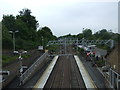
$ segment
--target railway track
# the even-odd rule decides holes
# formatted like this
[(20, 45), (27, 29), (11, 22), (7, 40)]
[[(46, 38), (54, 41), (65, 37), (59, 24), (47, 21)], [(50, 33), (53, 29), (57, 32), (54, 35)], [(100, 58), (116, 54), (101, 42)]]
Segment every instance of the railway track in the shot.
[(85, 84), (84, 83), (81, 75), (78, 69), (78, 67), (75, 61), (73, 56), (70, 56), (71, 68), (71, 74), (72, 78), (71, 76), (72, 79), (71, 84), (71, 88), (85, 88)]
[[(62, 71), (63, 67), (62, 66), (63, 59), (60, 63), (60, 61), (58, 61), (58, 66), (59, 64), (58, 69), (55, 70), (55, 75), (54, 73), (53, 78), (50, 85), (50, 89), (53, 88), (60, 88), (60, 87), (62, 84), (61, 78), (62, 79), (61, 77), (60, 79), (61, 75), (63, 78), (63, 71)], [(60, 67), (61, 67), (62, 67), (61, 69)]]
[[(67, 87), (67, 89), (69, 84), (67, 84), (68, 82), (66, 83), (66, 81), (65, 80), (67, 79), (67, 81), (69, 80), (69, 78), (68, 79), (66, 78), (66, 76), (68, 72), (66, 69), (70, 67), (67, 66), (67, 68), (66, 68), (66, 65), (62, 63), (68, 63), (64, 60), (65, 58), (64, 58), (65, 56), (61, 56), (58, 60), (55, 66), (55, 68), (53, 69), (52, 73), (49, 79), (48, 79), (48, 82), (46, 83), (45, 88), (49, 88), (49, 90), (50, 90), (51, 88), (63, 88), (63, 87)], [(66, 83), (66, 84), (65, 83)]]
[[(44, 86), (45, 90), (46, 88), (50, 90), (50, 89), (57, 88), (77, 88), (82, 89), (80, 88), (85, 88), (85, 85), (81, 75), (78, 68), (74, 58), (73, 55), (66, 55), (64, 56), (60, 56), (50, 76), (48, 80), (47, 81), (46, 85)], [(71, 53), (71, 54), (73, 53), (72, 48), (68, 47), (70, 48), (67, 48), (67, 52)]]
[[(34, 88), (40, 88), (40, 87), (44, 89), (48, 89), (50, 90), (55, 88), (56, 89), (65, 89), (63, 88), (71, 89), (69, 88), (80, 89), (80, 90), (83, 89), (88, 90), (90, 88), (94, 88), (91, 90), (96, 90), (97, 87), (95, 85), (85, 68), (81, 61), (78, 57), (78, 56), (73, 54), (76, 53), (72, 50), (76, 50), (71, 47), (73, 46), (68, 46), (66, 50), (67, 52), (69, 52), (64, 55), (58, 56), (60, 57), (55, 59), (58, 60), (54, 63), (54, 67), (50, 63), (50, 66), (46, 69), (45, 73), (46, 74), (42, 76), (36, 84)], [(51, 70), (51, 66), (53, 67), (51, 73), (49, 73), (49, 78), (45, 76), (48, 75), (49, 70)], [(44, 85), (43, 86), (42, 82), (45, 81)]]
[(56, 64), (54, 69), (53, 70), (53, 71), (50, 76), (44, 88), (48, 88), (49, 90), (53, 88), (85, 88), (84, 81), (83, 83), (82, 77), (79, 71), (75, 61), (73, 55), (69, 56), (60, 56), (60, 57), (57, 63)]

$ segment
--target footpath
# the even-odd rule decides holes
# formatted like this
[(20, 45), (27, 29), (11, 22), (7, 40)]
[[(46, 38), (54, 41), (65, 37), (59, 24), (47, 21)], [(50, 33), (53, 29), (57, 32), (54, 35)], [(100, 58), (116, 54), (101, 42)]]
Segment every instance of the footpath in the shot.
[(93, 67), (91, 62), (90, 61), (86, 61), (84, 57), (80, 55), (79, 57), (81, 60), (83, 64), (87, 70), (93, 81), (97, 87), (97, 88), (101, 89), (105, 89), (105, 81), (104, 83), (105, 80), (103, 75), (101, 69), (97, 67)]

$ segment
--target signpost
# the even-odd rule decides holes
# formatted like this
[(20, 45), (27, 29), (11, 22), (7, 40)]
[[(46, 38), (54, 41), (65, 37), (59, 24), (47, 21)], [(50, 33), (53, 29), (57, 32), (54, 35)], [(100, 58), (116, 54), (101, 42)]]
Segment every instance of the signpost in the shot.
[(38, 46), (38, 50), (43, 50), (43, 46)]

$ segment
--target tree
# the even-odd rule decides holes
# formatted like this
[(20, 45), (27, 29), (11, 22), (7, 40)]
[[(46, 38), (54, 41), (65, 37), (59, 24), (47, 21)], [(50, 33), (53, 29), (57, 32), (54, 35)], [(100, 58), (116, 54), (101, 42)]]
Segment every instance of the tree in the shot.
[(16, 29), (15, 17), (12, 15), (3, 15), (2, 24), (3, 26), (4, 24), (6, 28), (10, 31), (15, 31)]
[(105, 29), (103, 29), (99, 31), (94, 34), (97, 40), (98, 39), (103, 40), (107, 40), (111, 38), (113, 34), (112, 32), (109, 32)]
[[(38, 44), (42, 44), (41, 45), (43, 44), (45, 45), (49, 42), (48, 41), (56, 39), (56, 36), (54, 36), (50, 28), (46, 26), (44, 27), (43, 27), (37, 31), (38, 42), (42, 42)], [(43, 42), (45, 43), (42, 43)]]
[(9, 30), (7, 29), (5, 25), (2, 25), (2, 48), (11, 49), (13, 48), (12, 36), (9, 34)]
[(83, 35), (85, 39), (88, 39), (92, 37), (92, 30), (90, 29), (86, 29), (83, 31)]
[(80, 39), (84, 38), (83, 37), (83, 34), (81, 33), (80, 33), (76, 36)]
[(16, 16), (10, 15), (4, 15), (2, 20), (3, 30), (3, 39), (2, 37), (3, 43), (3, 48), (11, 48), (13, 47), (12, 36), (10, 35), (13, 35), (9, 33), (9, 31), (13, 31), (18, 30), (19, 32), (15, 34), (16, 50), (21, 49), (32, 49), (38, 47), (36, 46), (42, 44), (42, 37), (44, 41), (44, 45), (46, 45), (49, 40), (52, 40), (56, 38), (56, 36), (54, 36), (50, 28), (46, 27), (46, 26), (41, 29), (37, 31), (38, 25), (39, 25), (38, 22), (35, 17), (31, 15), (31, 10), (27, 9), (23, 9), (19, 12), (20, 14)]
[(19, 12), (21, 14), (16, 16), (16, 20), (18, 24), (17, 23), (17, 28), (20, 28), (20, 33), (23, 35), (24, 39), (29, 40), (35, 41), (37, 37), (36, 32), (38, 26), (38, 22), (35, 18), (35, 17), (30, 14), (32, 13), (31, 10), (27, 9), (23, 9), (23, 10)]
[(35, 18), (35, 17), (30, 14), (32, 13), (31, 10), (27, 9), (22, 9), (22, 11), (18, 12), (21, 14), (16, 17), (19, 18), (24, 22), (26, 23), (26, 25), (30, 28), (34, 28), (32, 29), (37, 30), (38, 25), (39, 26), (38, 22)]

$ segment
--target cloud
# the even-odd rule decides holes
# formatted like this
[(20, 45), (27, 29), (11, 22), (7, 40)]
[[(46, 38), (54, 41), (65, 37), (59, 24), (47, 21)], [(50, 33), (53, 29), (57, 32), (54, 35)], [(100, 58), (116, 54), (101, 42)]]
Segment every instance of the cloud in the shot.
[(98, 2), (93, 2), (91, 1), (96, 1), (94, 0), (72, 0), (1, 0), (1, 7), (0, 5), (1, 10), (0, 15), (5, 14), (13, 14), (14, 16), (20, 13), (17, 12), (23, 9), (23, 8), (27, 8), (31, 10), (32, 11), (32, 15), (34, 15), (39, 22), (41, 28), (43, 26), (48, 26), (52, 30), (55, 35), (59, 36), (65, 34), (71, 33), (72, 34), (77, 34), (81, 32), (83, 27), (85, 28), (89, 28), (97, 31), (103, 28), (110, 29), (111, 29), (115, 32), (117, 32), (118, 28), (118, 5), (117, 0), (109, 0), (102, 1), (100, 0), (96, 0)]

